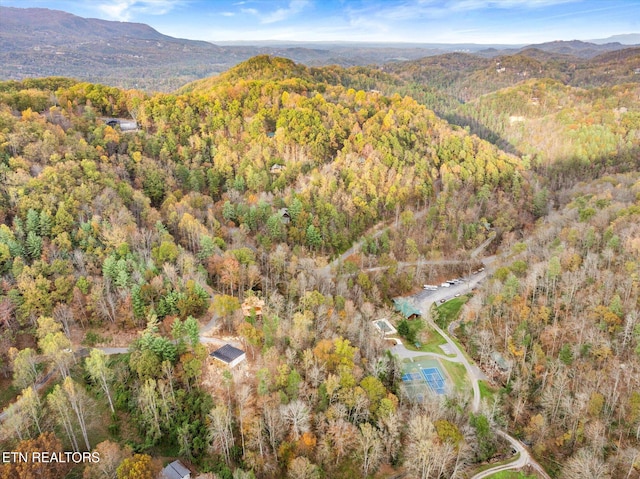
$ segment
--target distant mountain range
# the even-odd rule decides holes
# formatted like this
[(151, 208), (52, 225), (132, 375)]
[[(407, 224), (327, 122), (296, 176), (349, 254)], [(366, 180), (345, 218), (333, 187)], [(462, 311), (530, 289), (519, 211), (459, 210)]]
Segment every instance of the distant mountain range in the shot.
[(588, 40), (590, 43), (601, 44), (616, 42), (620, 43), (624, 45), (636, 45), (640, 44), (640, 33), (630, 33), (626, 34), (614, 35), (604, 39), (598, 39)]
[(640, 34), (618, 35), (615, 43), (607, 39), (590, 42), (574, 41), (561, 41), (528, 46), (461, 44), (405, 44), (325, 42), (299, 43), (265, 42), (217, 45), (202, 41), (179, 39), (164, 35), (145, 24), (108, 21), (79, 17), (63, 11), (35, 8), (23, 8), (0, 7), (0, 79), (21, 79), (29, 77), (66, 76), (128, 88), (171, 91), (190, 81), (219, 73), (255, 55), (267, 54), (285, 57), (310, 66), (335, 64), (343, 66), (374, 65), (411, 60), (453, 52), (464, 52), (486, 57), (517, 53), (534, 47), (541, 51), (581, 58), (591, 58), (601, 54), (627, 48), (622, 42), (640, 42)]

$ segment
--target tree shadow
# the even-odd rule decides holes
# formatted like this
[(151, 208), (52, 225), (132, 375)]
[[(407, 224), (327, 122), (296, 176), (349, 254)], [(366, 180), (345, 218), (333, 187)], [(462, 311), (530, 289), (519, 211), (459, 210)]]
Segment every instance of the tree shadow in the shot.
[(580, 182), (586, 182), (595, 180), (604, 176), (631, 172), (640, 170), (640, 145), (609, 155), (604, 155), (591, 160), (575, 157), (557, 160), (546, 164), (533, 165), (533, 171), (548, 180), (548, 188), (552, 191), (558, 191), (569, 188)]
[(506, 152), (520, 157), (522, 153), (509, 141), (485, 124), (474, 118), (469, 116), (460, 114), (456, 112), (441, 113), (441, 117), (453, 125), (456, 125), (466, 129), (472, 134), (474, 134), (480, 138), (489, 142)]

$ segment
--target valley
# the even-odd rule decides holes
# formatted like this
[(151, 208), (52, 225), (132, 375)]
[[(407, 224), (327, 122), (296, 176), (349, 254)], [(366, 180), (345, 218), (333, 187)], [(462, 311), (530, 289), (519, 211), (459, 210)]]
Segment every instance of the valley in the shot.
[[(631, 478), (640, 476), (640, 139), (640, 50), (610, 43), (556, 42), (492, 51), (446, 52), (424, 57), (421, 46), (411, 45), (379, 55), (381, 45), (355, 48), (289, 45), (308, 62), (293, 60), (284, 44), (222, 46), (164, 36), (146, 25), (83, 19), (62, 12), (51, 17), (57, 33), (38, 27), (54, 50), (67, 47), (73, 36), (66, 23), (95, 30), (82, 46), (43, 73), (36, 59), (43, 49), (13, 59), (27, 69), (0, 84), (0, 450), (96, 453), (100, 462), (50, 464), (10, 460), (0, 462), (0, 478), (143, 479), (181, 470), (201, 479), (312, 478)], [(109, 73), (123, 53), (102, 42), (105, 35), (130, 38), (118, 48), (150, 51)], [(15, 50), (32, 48), (14, 17), (0, 40)], [(345, 60), (326, 67), (327, 55)]]

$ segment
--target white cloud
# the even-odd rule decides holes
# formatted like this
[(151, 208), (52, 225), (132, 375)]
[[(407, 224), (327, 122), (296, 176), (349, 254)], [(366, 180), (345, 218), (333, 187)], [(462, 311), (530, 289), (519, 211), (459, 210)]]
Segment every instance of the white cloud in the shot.
[(463, 11), (461, 10), (475, 10), (489, 8), (512, 8), (516, 7), (529, 8), (536, 8), (547, 7), (555, 5), (570, 3), (574, 3), (581, 0), (454, 0), (447, 3), (451, 10)]
[(241, 9), (241, 12), (246, 14), (257, 15), (258, 15), (259, 11), (253, 8), (243, 8), (245, 9)]
[(291, 0), (287, 8), (281, 8), (274, 11), (266, 15), (262, 18), (261, 23), (266, 24), (279, 22), (287, 19), (299, 13), (311, 4), (308, 0)]
[(110, 3), (98, 5), (98, 9), (109, 17), (113, 19), (123, 21), (127, 21), (131, 18), (131, 14), (129, 10), (134, 1), (130, 0), (123, 0), (119, 1), (114, 1)]
[(443, 0), (413, 0), (386, 4), (373, 4), (360, 8), (347, 8), (346, 13), (353, 17), (363, 16), (367, 18), (375, 17), (386, 20), (394, 20), (439, 19), (458, 12), (480, 10), (492, 8), (497, 9), (521, 8), (528, 9), (547, 7), (555, 5), (580, 2), (582, 0)]
[(105, 3), (98, 4), (97, 7), (100, 11), (110, 18), (121, 21), (130, 21), (134, 15), (139, 14), (164, 15), (168, 13), (178, 6), (186, 4), (190, 0), (113, 0)]

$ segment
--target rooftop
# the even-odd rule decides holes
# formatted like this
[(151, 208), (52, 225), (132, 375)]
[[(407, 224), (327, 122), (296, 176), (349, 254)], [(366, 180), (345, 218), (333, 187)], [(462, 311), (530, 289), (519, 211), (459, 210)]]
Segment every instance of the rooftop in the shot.
[(190, 472), (178, 459), (165, 467), (162, 472), (162, 479), (183, 479), (186, 477), (190, 477)]
[(408, 299), (404, 298), (396, 298), (392, 301), (394, 302), (395, 310), (400, 312), (405, 318), (409, 318), (415, 315), (419, 316), (423, 313)]
[(225, 344), (225, 345), (209, 354), (213, 357), (228, 364), (241, 356), (246, 353), (241, 350), (229, 344)]

